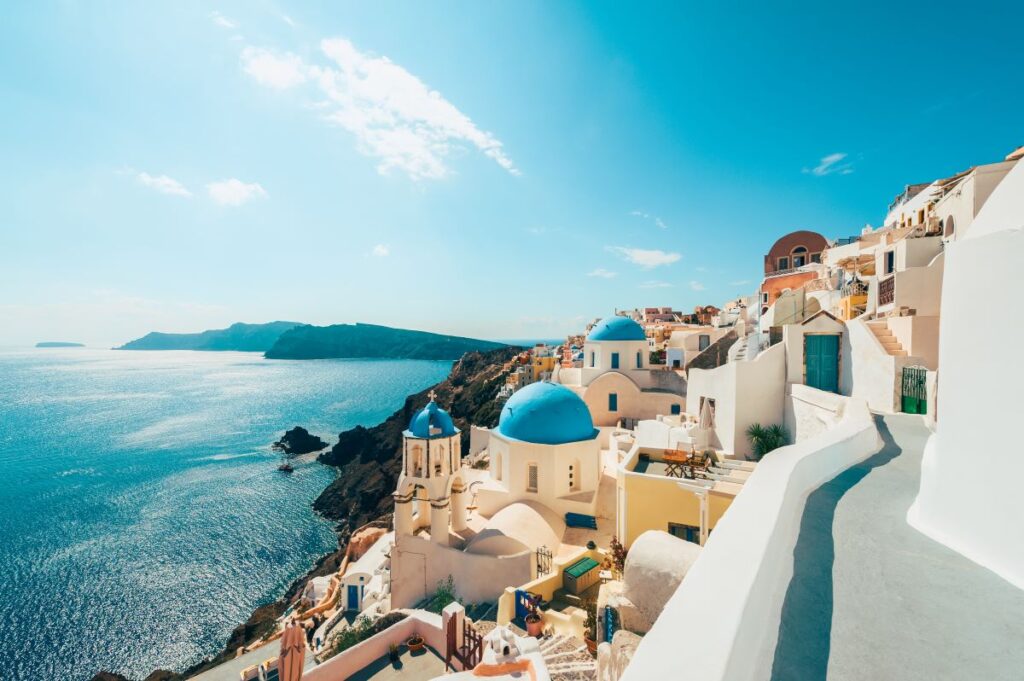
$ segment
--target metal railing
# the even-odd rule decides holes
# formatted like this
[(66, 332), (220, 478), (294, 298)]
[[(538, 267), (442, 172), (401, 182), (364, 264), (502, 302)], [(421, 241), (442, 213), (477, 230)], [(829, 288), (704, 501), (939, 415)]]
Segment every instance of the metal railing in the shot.
[(894, 289), (895, 277), (891, 276), (887, 278), (879, 281), (878, 300), (878, 305), (886, 305), (894, 302)]

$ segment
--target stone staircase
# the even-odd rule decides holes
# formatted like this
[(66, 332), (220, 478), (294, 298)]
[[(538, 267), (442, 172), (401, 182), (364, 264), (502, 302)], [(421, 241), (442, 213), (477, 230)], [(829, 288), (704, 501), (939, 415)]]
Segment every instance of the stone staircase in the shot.
[(888, 354), (892, 356), (904, 357), (909, 355), (889, 329), (886, 321), (883, 319), (866, 322), (868, 327)]
[(552, 681), (592, 681), (596, 679), (596, 667), (595, 662), (583, 642), (573, 637), (559, 634), (540, 641), (539, 648)]

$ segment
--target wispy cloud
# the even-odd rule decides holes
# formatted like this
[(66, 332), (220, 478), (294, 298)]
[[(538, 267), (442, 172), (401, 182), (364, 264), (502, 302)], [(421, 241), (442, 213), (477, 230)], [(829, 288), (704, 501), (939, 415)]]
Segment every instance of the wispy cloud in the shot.
[(837, 174), (846, 175), (854, 172), (851, 162), (843, 162), (849, 154), (838, 152), (822, 157), (818, 165), (812, 168), (804, 168), (802, 172), (806, 174), (811, 174), (817, 176), (826, 176), (832, 174)]
[(689, 287), (694, 291), (701, 291), (705, 290), (704, 284), (698, 281), (693, 280), (689, 282)]
[(652, 220), (657, 227), (661, 229), (667, 229), (667, 225), (660, 217), (652, 215), (644, 211), (638, 210), (634, 210), (629, 213), (633, 216), (642, 218), (646, 220)]
[(208, 194), (212, 200), (223, 205), (239, 206), (253, 199), (264, 197), (268, 195), (259, 183), (246, 183), (236, 178), (224, 180), (207, 184)]
[(661, 281), (652, 280), (641, 283), (638, 287), (644, 289), (669, 288), (673, 286), (672, 284), (667, 282)]
[(730, 286), (741, 286), (750, 284), (750, 280), (739, 280), (730, 282), (729, 283)]
[(182, 184), (178, 181), (166, 175), (152, 176), (145, 172), (139, 172), (136, 177), (140, 183), (146, 186), (165, 194), (187, 197), (191, 197), (192, 193)]
[(290, 16), (286, 14), (281, 14), (281, 18), (285, 23), (293, 28), (297, 26), (297, 22), (290, 17)]
[(348, 39), (334, 38), (321, 41), (320, 48), (331, 64), (326, 66), (305, 63), (291, 52), (280, 55), (264, 49), (249, 47), (242, 52), (242, 68), (259, 83), (278, 89), (290, 88), (307, 80), (314, 82), (328, 103), (323, 116), (327, 121), (344, 129), (354, 136), (361, 153), (378, 159), (377, 169), (382, 175), (397, 170), (416, 180), (445, 178), (451, 173), (446, 159), (465, 144), (474, 147), (513, 175), (521, 174), (495, 136), (478, 128), (468, 116), (406, 69), (387, 58), (359, 51)]
[(593, 270), (586, 275), (589, 277), (597, 277), (601, 278), (610, 279), (616, 277), (618, 273), (602, 268), (597, 269)]
[(656, 267), (673, 263), (679, 260), (682, 256), (678, 253), (665, 251), (657, 249), (643, 249), (618, 246), (606, 246), (606, 250), (622, 257), (629, 262), (640, 266), (646, 269), (651, 269)]
[(233, 29), (237, 27), (237, 23), (227, 17), (218, 11), (212, 11), (209, 16), (213, 23), (223, 28), (229, 29)]
[(255, 48), (250, 46), (243, 49), (241, 59), (244, 71), (260, 84), (276, 89), (286, 89), (301, 84), (307, 80), (307, 69), (300, 57), (291, 53), (278, 54), (262, 48)]
[(373, 255), (379, 257), (385, 257), (390, 254), (389, 247), (384, 244), (378, 244), (373, 247), (372, 252)]

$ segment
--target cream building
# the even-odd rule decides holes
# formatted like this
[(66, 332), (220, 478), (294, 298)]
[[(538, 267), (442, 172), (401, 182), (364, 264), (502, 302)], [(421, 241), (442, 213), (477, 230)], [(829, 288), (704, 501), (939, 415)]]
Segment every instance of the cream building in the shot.
[(591, 329), (584, 343), (582, 368), (563, 369), (557, 373), (557, 381), (570, 388), (582, 398), (589, 410), (595, 425), (602, 427), (616, 426), (625, 421), (653, 418), (659, 414), (680, 413), (685, 402), (686, 384), (681, 376), (664, 368), (652, 369), (649, 363), (649, 347), (645, 331), (637, 322), (627, 317), (613, 316), (602, 320)]

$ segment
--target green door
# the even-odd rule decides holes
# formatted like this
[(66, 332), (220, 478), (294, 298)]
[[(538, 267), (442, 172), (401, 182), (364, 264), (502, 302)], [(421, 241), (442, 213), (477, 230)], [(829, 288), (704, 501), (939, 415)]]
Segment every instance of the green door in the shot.
[(902, 371), (902, 412), (916, 414), (927, 414), (927, 389), (926, 385), (927, 371), (926, 367), (904, 367)]
[(838, 392), (839, 335), (805, 335), (805, 352), (806, 384), (817, 389), (830, 392)]

